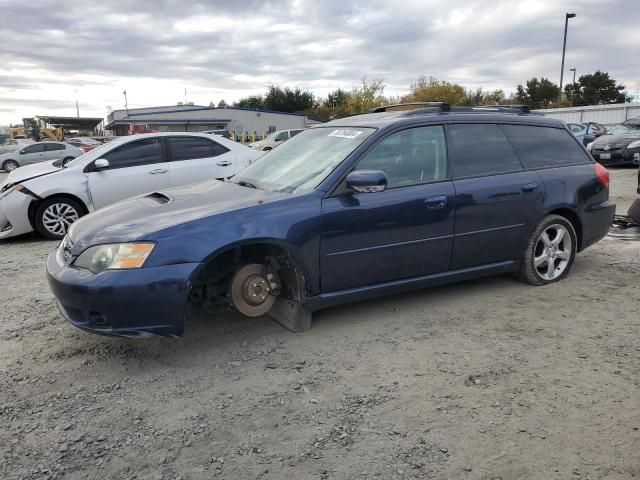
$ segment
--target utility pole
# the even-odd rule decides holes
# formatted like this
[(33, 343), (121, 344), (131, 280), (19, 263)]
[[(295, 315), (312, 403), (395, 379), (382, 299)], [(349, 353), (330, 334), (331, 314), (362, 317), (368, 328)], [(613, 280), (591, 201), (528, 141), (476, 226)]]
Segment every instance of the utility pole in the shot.
[(568, 26), (568, 19), (576, 17), (576, 13), (566, 13), (565, 16), (564, 38), (563, 42), (562, 61), (561, 65), (560, 88), (560, 95), (559, 100), (563, 99), (562, 98), (563, 77), (565, 60), (566, 43)]
[(187, 97), (187, 90), (188, 89), (184, 88), (185, 105), (186, 106), (188, 102)]
[(77, 118), (80, 118), (79, 111), (78, 93), (78, 91), (79, 90), (75, 89), (76, 97), (76, 108)]
[(573, 72), (573, 82), (571, 83), (575, 84), (576, 70), (576, 68), (570, 68), (572, 69), (568, 69), (572, 72)]
[(127, 93), (125, 89), (123, 92), (123, 93), (125, 101), (125, 107), (127, 115), (127, 117), (129, 116), (128, 105)]

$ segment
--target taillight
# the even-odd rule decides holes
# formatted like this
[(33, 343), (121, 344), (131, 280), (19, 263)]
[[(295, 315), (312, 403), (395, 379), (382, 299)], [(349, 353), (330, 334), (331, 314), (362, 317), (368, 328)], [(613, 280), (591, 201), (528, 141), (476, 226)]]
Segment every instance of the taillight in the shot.
[(598, 179), (603, 186), (607, 189), (609, 188), (610, 182), (609, 173), (607, 169), (599, 163), (595, 163), (595, 172)]

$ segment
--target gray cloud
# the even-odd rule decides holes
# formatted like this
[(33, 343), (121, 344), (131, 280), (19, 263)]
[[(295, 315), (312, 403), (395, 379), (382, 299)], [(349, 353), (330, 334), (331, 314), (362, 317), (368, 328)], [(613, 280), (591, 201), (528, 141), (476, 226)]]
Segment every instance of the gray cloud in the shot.
[[(544, 76), (558, 82), (564, 11), (575, 11), (579, 16), (571, 21), (566, 68), (577, 68), (579, 74), (602, 68), (633, 89), (639, 74), (635, 60), (639, 38), (636, 26), (640, 18), (640, 4), (633, 0), (607, 1), (607, 11), (625, 14), (605, 16), (601, 0), (568, 1), (561, 6), (555, 0), (483, 2), (479, 0), (448, 2), (416, 0), (399, 3), (377, 1), (270, 1), (246, 0), (227, 2), (161, 0), (153, 3), (125, 0), (90, 3), (73, 0), (64, 2), (64, 9), (52, 0), (32, 4), (17, 0), (0, 0), (4, 20), (0, 24), (0, 38), (8, 39), (0, 50), (0, 62), (5, 68), (0, 73), (0, 94), (4, 95), (2, 110), (32, 107), (40, 89), (67, 82), (70, 88), (103, 86), (103, 98), (92, 97), (87, 105), (100, 110), (108, 102), (120, 101), (121, 84), (147, 78), (151, 91), (155, 82), (167, 82), (186, 87), (206, 98), (222, 96), (230, 100), (264, 88), (270, 82), (293, 85), (321, 92), (338, 87), (348, 88), (362, 77), (384, 78), (392, 94), (404, 90), (420, 75), (429, 75), (473, 86), (511, 89), (532, 76)], [(175, 101), (174, 97), (148, 100), (160, 104)], [(55, 109), (55, 101), (45, 105)]]

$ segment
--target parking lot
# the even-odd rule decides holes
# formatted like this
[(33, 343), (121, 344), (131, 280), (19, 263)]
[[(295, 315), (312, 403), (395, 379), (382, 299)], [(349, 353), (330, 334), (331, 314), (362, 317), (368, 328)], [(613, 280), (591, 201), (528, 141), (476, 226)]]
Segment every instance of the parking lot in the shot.
[[(274, 479), (458, 478), (467, 479), (620, 479), (640, 476), (640, 294), (640, 243), (605, 239), (579, 255), (568, 279), (547, 287), (531, 287), (504, 275), (329, 309), (316, 314), (312, 330), (294, 335), (268, 319), (245, 320), (232, 312), (195, 311), (184, 338), (127, 340), (95, 336), (70, 327), (59, 314), (45, 279), (44, 260), (55, 243), (28, 236), (2, 242), (0, 341), (0, 479), (36, 478), (103, 479), (117, 478), (186, 479), (225, 478)], [(611, 193), (623, 214), (636, 196), (636, 169), (613, 169)]]

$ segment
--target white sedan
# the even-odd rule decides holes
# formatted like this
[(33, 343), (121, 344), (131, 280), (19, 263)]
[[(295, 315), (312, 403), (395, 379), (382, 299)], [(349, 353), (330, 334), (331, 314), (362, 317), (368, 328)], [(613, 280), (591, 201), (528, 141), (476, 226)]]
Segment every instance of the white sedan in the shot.
[(0, 239), (35, 231), (48, 238), (59, 239), (63, 237), (72, 223), (83, 215), (123, 199), (171, 187), (180, 186), (211, 179), (221, 179), (233, 176), (262, 154), (240, 144), (221, 137), (203, 134), (172, 132), (121, 137), (94, 149), (65, 165), (60, 161), (48, 162), (22, 167), (11, 172), (0, 186)]

